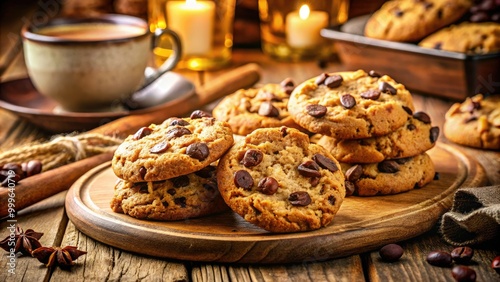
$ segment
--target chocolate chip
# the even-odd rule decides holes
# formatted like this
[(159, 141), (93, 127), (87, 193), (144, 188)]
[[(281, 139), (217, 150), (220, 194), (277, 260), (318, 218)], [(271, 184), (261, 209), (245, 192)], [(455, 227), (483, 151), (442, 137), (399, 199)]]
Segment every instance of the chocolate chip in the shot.
[(311, 160), (308, 160), (298, 166), (298, 170), (301, 175), (308, 177), (321, 177), (320, 168), (317, 163)]
[(376, 100), (380, 97), (381, 93), (378, 89), (371, 89), (361, 93), (360, 96), (363, 98), (367, 99)]
[(284, 92), (289, 95), (292, 93), (295, 87), (295, 85), (292, 79), (290, 78), (285, 78), (280, 84), (281, 87)]
[(402, 17), (404, 15), (404, 11), (403, 11), (399, 9), (395, 9), (394, 13), (396, 17)]
[(346, 196), (350, 196), (354, 194), (355, 190), (355, 186), (353, 182), (349, 181), (346, 180), (345, 182)]
[(393, 86), (386, 82), (380, 82), (379, 85), (379, 90), (383, 92), (388, 93), (392, 95), (396, 95), (397, 93), (397, 91)]
[(457, 263), (462, 264), (469, 264), (471, 261), (474, 254), (474, 250), (471, 248), (467, 246), (462, 246), (456, 248), (452, 250), (451, 255), (452, 259)]
[(348, 94), (345, 94), (340, 97), (340, 101), (343, 106), (348, 109), (352, 108), (356, 105), (356, 101), (354, 97), (352, 95)]
[(306, 110), (309, 115), (314, 117), (319, 118), (323, 117), (326, 113), (327, 112), (327, 108), (324, 106), (317, 104), (311, 104), (306, 106)]
[(345, 176), (347, 180), (354, 183), (356, 181), (360, 178), (363, 173), (363, 169), (361, 165), (354, 165), (345, 172)]
[(38, 160), (31, 160), (26, 164), (26, 168), (25, 173), (27, 178), (28, 177), (41, 173), (42, 169), (42, 163)]
[(259, 115), (269, 117), (278, 117), (279, 115), (279, 110), (275, 107), (273, 106), (271, 102), (262, 102), (260, 106), (258, 112)]
[(154, 131), (151, 128), (147, 127), (142, 127), (134, 134), (133, 139), (136, 140), (142, 139), (144, 137), (151, 134)]
[(324, 81), (324, 83), (327, 87), (332, 89), (335, 88), (339, 87), (342, 84), (343, 80), (342, 76), (338, 75), (334, 75), (327, 77)]
[(439, 134), (440, 130), (439, 127), (435, 126), (437, 127), (432, 127), (430, 130), (430, 139), (431, 143), (433, 143), (437, 141)]
[(370, 70), (368, 73), (369, 76), (372, 77), (378, 78), (382, 76), (383, 75), (373, 70)]
[(166, 136), (167, 140), (170, 140), (174, 138), (183, 136), (184, 135), (192, 134), (192, 132), (188, 129), (184, 127), (176, 127), (167, 131)]
[(424, 3), (424, 7), (427, 11), (428, 10), (434, 6), (434, 4), (429, 2), (422, 2)]
[(377, 167), (380, 172), (387, 173), (395, 173), (399, 171), (399, 166), (397, 162), (392, 160), (385, 160), (379, 163), (378, 163)]
[(327, 169), (332, 172), (334, 172), (338, 170), (338, 168), (334, 161), (329, 158), (326, 157), (326, 156), (319, 154), (314, 154), (312, 158), (318, 165), (325, 169)]
[(202, 184), (203, 188), (207, 190), (208, 191), (214, 192), (215, 191), (219, 188), (217, 188), (217, 183), (215, 182), (210, 182)]
[(190, 145), (189, 145), (186, 150), (186, 154), (190, 156), (192, 158), (197, 159), (201, 161), (207, 158), (209, 154), (209, 149), (206, 143), (194, 143)]
[(171, 144), (166, 141), (162, 141), (154, 146), (150, 149), (150, 153), (157, 154), (163, 153), (163, 152), (167, 151)]
[(191, 119), (196, 119), (204, 117), (211, 117), (213, 116), (209, 113), (201, 110), (196, 110), (192, 112), (190, 116)]
[(413, 115), (413, 111), (411, 110), (412, 109), (406, 106), (402, 106), (402, 107), (406, 113), (407, 112), (409, 115)]
[(175, 125), (182, 126), (186, 126), (190, 124), (190, 123), (183, 119), (178, 118), (173, 120), (172, 120), (169, 125), (172, 126), (177, 126)]
[(455, 280), (461, 282), (475, 282), (477, 277), (475, 270), (469, 267), (461, 265), (459, 265), (452, 268), (452, 275)]
[(257, 165), (261, 162), (263, 158), (263, 154), (261, 151), (254, 149), (250, 149), (246, 151), (241, 162), (245, 167), (252, 167)]
[(134, 192), (138, 192), (142, 194), (144, 194), (149, 193), (148, 188), (148, 186), (146, 182), (140, 182), (138, 183), (134, 183), (131, 188)]
[(245, 170), (240, 170), (236, 172), (234, 176), (234, 182), (236, 186), (242, 188), (246, 190), (250, 190), (252, 188), (253, 184), (253, 179), (249, 172)]
[(385, 261), (390, 262), (394, 262), (400, 259), (404, 252), (403, 248), (400, 246), (396, 244), (387, 244), (380, 249), (379, 252), (380, 257)]
[(216, 169), (215, 167), (210, 165), (195, 172), (195, 176), (196, 175), (202, 178), (210, 178), (213, 176)]
[(139, 169), (139, 173), (142, 179), (144, 179), (145, 176), (147, 172), (147, 169), (143, 166)]
[(433, 251), (428, 254), (426, 260), (429, 264), (436, 266), (444, 267), (448, 267), (451, 266), (452, 262), (452, 258), (450, 254), (446, 252), (440, 251)]
[(188, 176), (187, 175), (184, 175), (177, 177), (170, 179), (170, 180), (175, 188), (185, 187), (189, 185), (190, 181)]
[(280, 129), (280, 131), (283, 137), (287, 136), (288, 132), (287, 134), (287, 128), (286, 126), (282, 126)]
[(400, 158), (392, 160), (394, 161), (398, 164), (404, 164), (413, 158), (411, 157), (408, 157), (404, 158)]
[(171, 195), (175, 195), (176, 194), (176, 190), (172, 188), (170, 189), (169, 190), (168, 188), (167, 193)]
[(184, 197), (178, 197), (180, 198), (175, 198), (174, 201), (175, 204), (181, 206), (182, 208), (186, 207), (186, 198)]
[(320, 180), (320, 178), (318, 177), (311, 177), (310, 179), (310, 183), (312, 187), (314, 187), (318, 185)]
[(268, 195), (272, 195), (275, 194), (278, 189), (279, 185), (275, 178), (269, 177), (265, 177), (259, 181), (258, 186), (259, 190), (264, 194)]
[(439, 180), (440, 179), (440, 175), (439, 172), (435, 172), (435, 174), (433, 178), (433, 180)]
[(429, 124), (431, 123), (431, 119), (430, 119), (429, 115), (428, 115), (424, 112), (417, 112), (413, 114), (413, 117), (418, 120), (419, 120), (424, 123)]
[(416, 129), (416, 126), (413, 124), (408, 124), (407, 127), (408, 130), (412, 131)]
[(326, 78), (330, 76), (326, 73), (323, 73), (321, 74), (316, 78), (315, 83), (317, 85), (325, 84), (324, 83)]
[(291, 204), (295, 206), (306, 206), (310, 204), (311, 203), (311, 199), (309, 195), (306, 191), (297, 191), (299, 192), (294, 192), (289, 195), (288, 199)]
[(162, 201), (162, 204), (165, 208), (169, 206), (169, 203), (166, 201)]
[(336, 198), (334, 196), (330, 196), (328, 197), (328, 201), (331, 205), (335, 205), (336, 201)]

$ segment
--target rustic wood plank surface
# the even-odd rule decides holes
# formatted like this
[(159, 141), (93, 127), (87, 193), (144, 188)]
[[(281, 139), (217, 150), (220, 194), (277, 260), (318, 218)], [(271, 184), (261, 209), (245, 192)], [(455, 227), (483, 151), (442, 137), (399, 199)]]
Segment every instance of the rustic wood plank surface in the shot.
[[(10, 222), (5, 218), (0, 221), (0, 239), (9, 235), (8, 226), (13, 223), (25, 229), (31, 228), (44, 234), (40, 241), (45, 246), (58, 246), (75, 245), (88, 253), (78, 259), (71, 271), (63, 271), (59, 269), (49, 270), (35, 259), (27, 257), (15, 257), (15, 275), (9, 274), (9, 259), (6, 255), (0, 256), (0, 281), (204, 281), (454, 281), (451, 275), (451, 269), (434, 267), (425, 262), (425, 257), (431, 250), (445, 250), (449, 251), (453, 248), (443, 241), (436, 227), (422, 235), (399, 243), (406, 249), (403, 258), (394, 264), (381, 261), (376, 251), (361, 254), (333, 260), (318, 258), (316, 261), (290, 264), (248, 265), (239, 265), (216, 263), (206, 263), (160, 259), (123, 251), (95, 241), (79, 231), (68, 218), (64, 209), (66, 192), (64, 191), (39, 203), (18, 212), (14, 222)], [(8, 0), (1, 1), (0, 68), (3, 72), (0, 81), (25, 76), (26, 72), (19, 42), (11, 39), (22, 24), (23, 17), (29, 18), (40, 5), (52, 1)], [(234, 66), (257, 61), (264, 70), (260, 83), (277, 82), (288, 76), (298, 81), (305, 80), (322, 72), (342, 70), (343, 66), (333, 59), (325, 69), (321, 69), (316, 62), (294, 63), (285, 63), (273, 61), (263, 55), (260, 50), (235, 50), (233, 58)], [(41, 141), (49, 139), (51, 135), (5, 111), (0, 109), (0, 152), (35, 141)], [(491, 184), (500, 184), (500, 152), (479, 150), (451, 144), (441, 135), (439, 140), (457, 148), (474, 158), (484, 167), (488, 179)], [(493, 271), (489, 265), (493, 257), (500, 254), (499, 246), (488, 245), (474, 247), (476, 252), (472, 266), (478, 276), (477, 281), (500, 281), (500, 276)], [(414, 101), (417, 109), (427, 111), (432, 118), (433, 123), (441, 127), (444, 121), (444, 114), (453, 101), (414, 94)], [(178, 70), (182, 74), (191, 79), (197, 84), (207, 84), (225, 70), (201, 74)]]

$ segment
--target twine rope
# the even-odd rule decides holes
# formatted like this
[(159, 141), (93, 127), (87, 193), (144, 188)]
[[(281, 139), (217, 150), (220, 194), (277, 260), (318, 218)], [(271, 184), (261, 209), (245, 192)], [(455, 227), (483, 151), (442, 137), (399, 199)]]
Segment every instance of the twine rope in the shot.
[(95, 155), (108, 152), (114, 152), (119, 144), (124, 140), (100, 134), (86, 133), (85, 134), (75, 135), (56, 136), (48, 142), (44, 143), (37, 143), (24, 145), (5, 152), (0, 153), (0, 165), (8, 163), (20, 163), (27, 162), (31, 160), (38, 160), (42, 162), (42, 171), (46, 171), (67, 164)]

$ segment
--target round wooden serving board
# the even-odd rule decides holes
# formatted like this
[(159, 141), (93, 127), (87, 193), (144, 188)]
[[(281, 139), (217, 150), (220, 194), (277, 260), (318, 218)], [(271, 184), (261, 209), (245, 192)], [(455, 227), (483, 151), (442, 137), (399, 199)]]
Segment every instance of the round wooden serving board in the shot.
[(376, 249), (385, 244), (408, 239), (424, 233), (433, 227), (442, 214), (451, 207), (454, 193), (459, 187), (474, 187), (484, 185), (486, 180), (484, 170), (476, 161), (449, 145), (438, 143), (436, 147), (428, 152), (434, 162), (440, 177), (423, 188), (396, 195), (371, 197), (350, 197), (346, 198), (334, 220), (329, 226), (315, 231), (286, 234), (273, 234), (252, 225), (233, 212), (229, 212), (201, 218), (170, 222), (162, 222), (139, 220), (122, 214), (114, 213), (109, 206), (117, 178), (112, 171), (109, 162), (97, 167), (86, 174), (75, 183), (67, 194), (66, 205), (68, 216), (79, 230), (91, 237), (106, 244), (122, 249), (151, 256), (194, 261), (246, 263), (276, 263), (317, 261), (360, 253)]

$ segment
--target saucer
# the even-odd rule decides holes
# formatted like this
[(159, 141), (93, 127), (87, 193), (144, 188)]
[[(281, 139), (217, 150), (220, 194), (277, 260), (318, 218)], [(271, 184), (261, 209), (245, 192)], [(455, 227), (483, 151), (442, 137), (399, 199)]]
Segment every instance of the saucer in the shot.
[(79, 132), (89, 130), (119, 118), (129, 115), (150, 113), (160, 111), (165, 111), (175, 101), (189, 97), (195, 93), (187, 93), (185, 95), (152, 107), (136, 110), (117, 109), (116, 111), (102, 112), (73, 112), (61, 111), (55, 101), (39, 93), (35, 88), (29, 78), (21, 78), (0, 83), (0, 107), (9, 111), (27, 120), (33, 124), (51, 133), (64, 133), (77, 131)]

